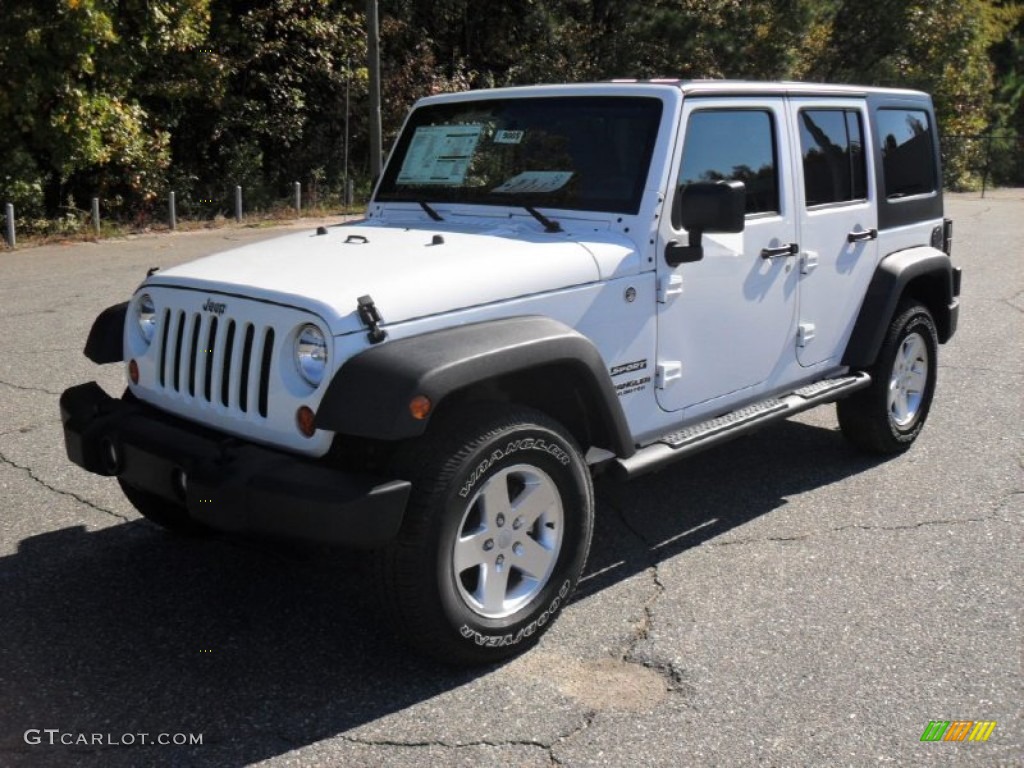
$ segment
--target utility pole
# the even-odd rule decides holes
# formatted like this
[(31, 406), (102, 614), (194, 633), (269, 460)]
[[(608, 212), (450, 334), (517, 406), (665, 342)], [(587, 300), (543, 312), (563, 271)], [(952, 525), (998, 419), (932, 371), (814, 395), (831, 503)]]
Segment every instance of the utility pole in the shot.
[(352, 203), (349, 192), (349, 164), (350, 122), (350, 95), (351, 71), (351, 58), (347, 56), (346, 63), (345, 111), (344, 154), (344, 177), (343, 202), (346, 207), (350, 206)]
[(368, 62), (370, 98), (370, 176), (375, 181), (379, 177), (382, 167), (382, 141), (379, 40), (378, 7), (377, 0), (367, 0)]

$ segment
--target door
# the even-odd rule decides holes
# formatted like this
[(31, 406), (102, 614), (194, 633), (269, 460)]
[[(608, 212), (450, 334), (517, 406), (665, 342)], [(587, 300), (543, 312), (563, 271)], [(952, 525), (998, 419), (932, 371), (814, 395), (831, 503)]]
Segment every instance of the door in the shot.
[(703, 234), (703, 259), (671, 268), (664, 260), (665, 247), (672, 242), (686, 243), (688, 236), (673, 214), (659, 225), (657, 398), (662, 408), (673, 411), (687, 409), (684, 418), (727, 409), (730, 405), (749, 398), (780, 364), (793, 364), (796, 308), (796, 224), (793, 207), (792, 175), (782, 170), (791, 166), (791, 149), (786, 137), (784, 99), (770, 98), (690, 99), (684, 103), (682, 143), (676, 187), (698, 181), (739, 180), (747, 186), (745, 231), (738, 234)]
[(866, 158), (869, 154), (866, 103), (862, 100), (791, 99), (790, 106), (801, 169), (798, 193), (798, 230), (802, 250), (800, 266), (797, 356), (801, 366), (832, 365), (840, 362), (878, 258), (876, 206), (873, 202), (874, 185)]

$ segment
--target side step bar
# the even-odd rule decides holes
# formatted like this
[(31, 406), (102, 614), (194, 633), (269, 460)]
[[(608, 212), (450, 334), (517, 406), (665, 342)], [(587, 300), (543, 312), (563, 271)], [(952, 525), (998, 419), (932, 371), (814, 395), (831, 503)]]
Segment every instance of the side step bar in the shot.
[(823, 380), (806, 386), (787, 395), (772, 398), (674, 432), (639, 450), (632, 457), (616, 459), (612, 464), (612, 470), (616, 476), (626, 479), (659, 469), (668, 464), (757, 429), (763, 426), (825, 403), (839, 399), (870, 384), (872, 379), (867, 373), (860, 372), (847, 376)]

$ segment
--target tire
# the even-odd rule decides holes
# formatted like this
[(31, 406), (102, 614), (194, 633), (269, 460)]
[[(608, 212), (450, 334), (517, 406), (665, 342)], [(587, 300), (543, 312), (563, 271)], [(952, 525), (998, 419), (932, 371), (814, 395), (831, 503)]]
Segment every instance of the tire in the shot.
[(857, 447), (874, 454), (891, 455), (906, 451), (920, 434), (929, 413), (936, 383), (938, 346), (936, 328), (931, 315), (925, 307), (916, 303), (901, 303), (890, 325), (876, 362), (868, 371), (873, 378), (870, 386), (837, 403), (837, 413), (841, 432)]
[(208, 534), (212, 529), (190, 517), (184, 507), (173, 503), (161, 497), (128, 484), (118, 478), (119, 483), (124, 494), (140, 514), (148, 520), (167, 530), (180, 535), (193, 536)]
[(538, 411), (499, 404), (458, 414), (458, 426), (447, 432), (440, 423), (397, 462), (413, 487), (403, 527), (395, 541), (376, 554), (375, 580), (383, 603), (398, 634), (414, 649), (445, 662), (461, 665), (491, 664), (522, 652), (535, 644), (567, 602), (583, 570), (589, 550), (593, 526), (594, 504), (591, 476), (578, 447), (562, 427)]

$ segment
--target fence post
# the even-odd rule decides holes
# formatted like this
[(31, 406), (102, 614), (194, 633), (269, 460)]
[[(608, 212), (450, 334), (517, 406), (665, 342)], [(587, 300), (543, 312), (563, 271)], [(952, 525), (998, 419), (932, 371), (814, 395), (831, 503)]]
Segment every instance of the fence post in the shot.
[(354, 181), (351, 179), (347, 179), (345, 185), (345, 203), (346, 207), (352, 206), (354, 201)]
[(242, 201), (242, 188), (240, 185), (236, 185), (235, 190), (235, 213), (236, 221), (240, 223), (242, 220), (242, 210), (243, 206)]
[(7, 203), (5, 207), (6, 225), (6, 239), (9, 246), (13, 250), (16, 246), (14, 216), (14, 207), (12, 203)]
[(100, 221), (100, 202), (98, 197), (94, 197), (92, 200), (92, 222), (95, 233), (99, 235), (101, 230)]
[(169, 196), (168, 212), (169, 220), (169, 229), (173, 232), (176, 228), (176, 194), (174, 191), (170, 191)]
[(981, 193), (981, 198), (984, 199), (986, 190), (987, 180), (991, 167), (992, 134), (987, 135), (986, 148), (986, 153), (985, 166), (983, 172), (982, 188)]
[(297, 215), (301, 218), (301, 183), (297, 181), (294, 184), (294, 205)]

